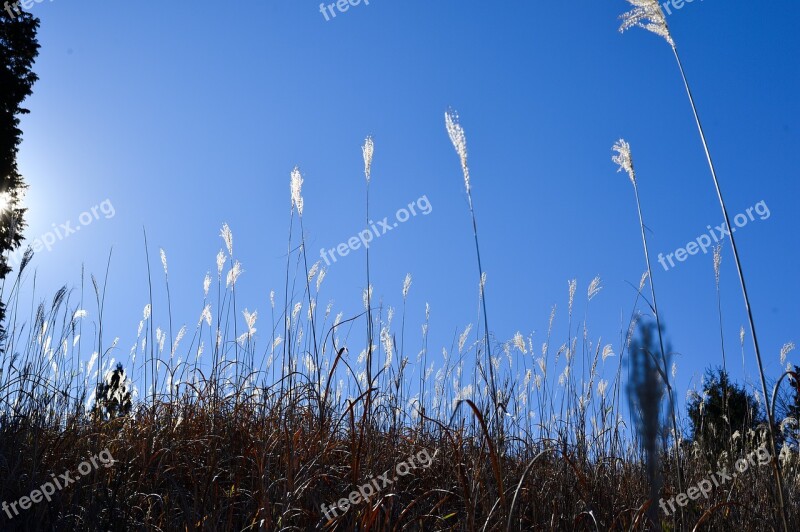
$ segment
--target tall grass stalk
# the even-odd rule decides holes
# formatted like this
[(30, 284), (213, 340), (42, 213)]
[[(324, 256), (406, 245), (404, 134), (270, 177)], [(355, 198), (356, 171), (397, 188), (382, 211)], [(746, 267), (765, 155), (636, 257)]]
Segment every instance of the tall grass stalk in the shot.
[(481, 260), (478, 236), (477, 224), (471, 192), (471, 186), (469, 168), (467, 158), (467, 148), (465, 132), (459, 122), (459, 115), (454, 111), (450, 110), (445, 113), (446, 127), (451, 141), (460, 159), (472, 222), (472, 226), (479, 273), (479, 293), (483, 310), (484, 330), (484, 346), (486, 354), (486, 361), (489, 371), (489, 388), (491, 392), (492, 417), (490, 423), (496, 429), (498, 437), (502, 428), (502, 423), (499, 418), (497, 389), (491, 350), (485, 292), (485, 278)]
[[(301, 245), (306, 283), (306, 287), (309, 309), (309, 318), (316, 364), (320, 364), (319, 355), (318, 344), (316, 336), (316, 332), (314, 308), (310, 284), (311, 280), (308, 267), (303, 220), (302, 207), (298, 207), (298, 218), (300, 223), (301, 239)], [(298, 193), (299, 195), (303, 180), (299, 170), (296, 166), (291, 175), (292, 181), (297, 181)], [(303, 205), (302, 197), (299, 205)]]
[[(723, 317), (721, 304), (720, 275), (722, 257), (721, 253), (722, 249), (722, 244), (718, 244), (714, 249), (713, 254), (713, 263), (715, 278), (715, 284), (720, 335), (721, 349), (724, 373), (728, 376), (724, 338)], [(722, 383), (723, 393), (723, 412), (728, 428), (728, 434), (732, 434), (731, 421), (728, 412), (729, 397), (728, 396), (728, 382), (726, 378)], [(729, 452), (732, 452), (732, 446), (729, 446)]]
[[(364, 298), (365, 302), (367, 322), (366, 369), (368, 391), (366, 401), (366, 409), (368, 414), (371, 408), (371, 400), (372, 394), (371, 390), (373, 382), (372, 377), (372, 357), (374, 338), (374, 325), (372, 316), (371, 303), (372, 288), (370, 276), (369, 246), (366, 246), (365, 254), (366, 268), (366, 277), (367, 285)], [(365, 218), (366, 226), (370, 227), (369, 204), (369, 194), (371, 178), (371, 171), (374, 152), (374, 142), (371, 136), (368, 135), (362, 148), (362, 153), (364, 164), (364, 172), (366, 181), (365, 196)]]
[[(152, 384), (152, 408), (155, 409), (155, 404), (157, 384), (157, 379), (155, 357), (155, 344), (153, 327), (149, 324), (153, 321), (148, 323), (148, 329), (150, 333), (150, 339), (148, 346), (150, 350), (150, 372)], [(150, 314), (152, 317), (153, 307), (153, 300), (152, 277), (149, 256), (149, 248), (147, 238), (146, 231), (143, 227), (145, 255), (147, 265), (148, 287), (148, 294)], [(145, 368), (145, 386), (147, 386), (147, 358), (143, 361)]]

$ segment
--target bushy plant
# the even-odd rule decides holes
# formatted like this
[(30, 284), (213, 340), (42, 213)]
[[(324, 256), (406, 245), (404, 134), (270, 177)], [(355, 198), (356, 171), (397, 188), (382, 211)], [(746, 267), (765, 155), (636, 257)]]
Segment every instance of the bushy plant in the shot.
[(125, 374), (122, 364), (118, 363), (115, 369), (107, 374), (104, 382), (98, 383), (95, 394), (95, 403), (93, 409), (94, 415), (104, 420), (112, 419), (127, 415), (131, 412), (132, 404), (131, 383)]
[(743, 387), (731, 382), (727, 372), (720, 368), (706, 369), (702, 394), (693, 394), (688, 403), (687, 408), (693, 438), (701, 447), (710, 463), (715, 464), (722, 453), (728, 449), (734, 433), (743, 434), (765, 422), (764, 412), (755, 397)]

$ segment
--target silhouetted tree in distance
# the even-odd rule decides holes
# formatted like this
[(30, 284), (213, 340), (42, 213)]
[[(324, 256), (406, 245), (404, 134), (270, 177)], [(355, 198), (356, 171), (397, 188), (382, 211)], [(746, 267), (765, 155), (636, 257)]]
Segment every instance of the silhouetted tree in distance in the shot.
[[(0, 279), (4, 279), (11, 270), (8, 261), (9, 252), (20, 246), (25, 225), (24, 217), (26, 209), (21, 207), (20, 200), (26, 186), (17, 166), (17, 155), (22, 135), (19, 116), (29, 112), (20, 105), (32, 92), (32, 87), (38, 78), (32, 68), (39, 49), (37, 38), (39, 20), (23, 10), (20, 15), (12, 17), (6, 10), (0, 10)], [(5, 307), (0, 300), (0, 338), (4, 337), (2, 326), (5, 315)]]
[[(800, 426), (797, 425), (800, 423), (800, 378), (790, 378), (790, 382), (793, 390), (792, 397), (792, 401), (788, 409), (787, 415), (784, 417), (791, 417), (797, 421), (792, 428), (791, 439), (792, 437), (791, 444), (796, 447), (800, 438)], [(796, 376), (800, 377), (800, 366), (794, 366), (793, 371)]]
[[(794, 378), (790, 378), (790, 382), (793, 389), (793, 402), (789, 409), (789, 415), (797, 419), (800, 419), (800, 381)], [(794, 366), (793, 371), (796, 375), (800, 376), (800, 366)]]
[[(780, 444), (787, 444), (792, 448), (796, 448), (800, 443), (800, 377), (800, 366), (793, 366), (790, 373), (780, 384), (774, 405), (775, 411), (775, 421), (781, 428), (777, 434)], [(781, 423), (787, 418), (793, 418), (795, 421), (791, 423)]]
[(107, 375), (105, 382), (98, 383), (95, 395), (95, 404), (93, 409), (94, 415), (101, 419), (106, 420), (128, 415), (132, 407), (132, 385), (130, 381), (126, 376), (122, 364), (118, 363), (115, 370)]
[[(723, 451), (728, 450), (733, 435), (737, 430), (744, 436), (747, 430), (756, 428), (758, 425), (766, 422), (764, 414), (755, 397), (743, 387), (731, 382), (726, 372), (722, 368), (706, 369), (703, 396), (696, 395), (689, 400), (687, 408), (694, 440), (700, 443), (711, 463), (715, 463)], [(727, 406), (728, 420), (724, 419), (723, 390), (727, 392)]]

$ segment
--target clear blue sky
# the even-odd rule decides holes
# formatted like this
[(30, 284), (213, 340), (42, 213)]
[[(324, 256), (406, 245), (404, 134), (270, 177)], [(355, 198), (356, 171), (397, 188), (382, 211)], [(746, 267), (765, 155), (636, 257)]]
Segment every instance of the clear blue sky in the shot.
[[(268, 333), (269, 290), (282, 287), (289, 216), (289, 173), (298, 164), (304, 176), (305, 226), (311, 258), (364, 229), (364, 180), (360, 146), (367, 134), (374, 135), (376, 147), (371, 194), (372, 217), (378, 220), (426, 194), (433, 209), (375, 241), (371, 253), (375, 297), (399, 308), (404, 274), (413, 274), (407, 317), (408, 356), (416, 358), (426, 301), (432, 308), (430, 352), (437, 356), (467, 324), (476, 322), (477, 278), (470, 222), (459, 164), (445, 130), (443, 116), (449, 105), (459, 111), (467, 136), (487, 287), (490, 327), (500, 341), (535, 331), (534, 345), (543, 343), (551, 305), (558, 304), (554, 344), (565, 342), (567, 280), (578, 278), (579, 317), (583, 315), (586, 287), (599, 274), (604, 290), (591, 302), (589, 336), (619, 346), (620, 329), (625, 328), (644, 263), (632, 187), (611, 161), (611, 145), (621, 136), (632, 144), (652, 253), (670, 253), (723, 221), (674, 58), (663, 39), (641, 30), (618, 34), (618, 17), (629, 5), (619, 1), (541, 2), (412, 1), (372, 0), (326, 22), (317, 3), (309, 0), (218, 2), (96, 2), (58, 0), (34, 5), (32, 11), (41, 18), (41, 53), (35, 68), (40, 77), (22, 123), (21, 168), (30, 187), (28, 237), (32, 239), (108, 198), (117, 214), (97, 220), (36, 257), (38, 294), (50, 294), (63, 283), (79, 287), (81, 265), (101, 277), (113, 245), (106, 309), (105, 337), (121, 337), (117, 358), (125, 361), (148, 296), (142, 229), (147, 228), (159, 299), (163, 290), (157, 248), (167, 250), (175, 326), (196, 324), (201, 308), (203, 276), (214, 268), (221, 224), (230, 223), (245, 272), (237, 286), (239, 307), (262, 310), (261, 331)], [(732, 216), (763, 200), (772, 214), (749, 224), (737, 233), (768, 373), (778, 375), (780, 346), (800, 339), (800, 293), (797, 202), (800, 159), (798, 2), (777, 0), (765, 6), (742, 0), (709, 0), (687, 4), (669, 18), (703, 118)], [(704, 367), (721, 363), (712, 260), (710, 254), (694, 256), (668, 272), (654, 263), (659, 302), (677, 358), (679, 391), (696, 383)], [(320, 306), (332, 298), (347, 317), (359, 312), (365, 279), (362, 249), (331, 265)], [(735, 377), (741, 379), (738, 332), (747, 323), (730, 250), (726, 245), (722, 273), (723, 310)], [(751, 345), (747, 342), (748, 374), (756, 375)], [(167, 325), (163, 307), (156, 312), (156, 324)], [(86, 304), (90, 319), (98, 316), (94, 305)]]

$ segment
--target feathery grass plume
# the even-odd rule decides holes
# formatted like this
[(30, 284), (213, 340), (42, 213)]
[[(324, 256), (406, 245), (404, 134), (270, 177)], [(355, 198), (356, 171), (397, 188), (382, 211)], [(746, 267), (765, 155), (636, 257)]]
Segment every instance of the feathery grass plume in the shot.
[(314, 263), (308, 273), (307, 278), (307, 282), (311, 282), (318, 272), (319, 270), (320, 265), (320, 261), (316, 261), (318, 262)]
[(243, 312), (243, 316), (245, 320), (245, 323), (248, 329), (248, 338), (252, 337), (256, 333), (257, 329), (255, 327), (258, 312), (256, 311), (250, 313), (246, 307)]
[(571, 315), (573, 307), (574, 299), (577, 283), (576, 279), (568, 281), (569, 296), (568, 303), (568, 314)]
[(374, 143), (372, 137), (368, 136), (365, 140), (364, 146), (363, 144), (362, 148), (362, 152), (364, 161), (364, 168), (365, 176), (368, 184), (371, 178), (371, 169), (374, 151)]
[(714, 249), (713, 254), (713, 262), (715, 277), (715, 281), (718, 289), (719, 289), (720, 275), (721, 260), (722, 260), (721, 254), (722, 244), (718, 244)]
[(597, 294), (602, 289), (600, 277), (596, 276), (590, 283), (587, 292), (587, 297), (590, 302)]
[(520, 331), (518, 331), (513, 338), (513, 344), (518, 350), (524, 354), (527, 354), (527, 351), (524, 339)]
[(216, 257), (216, 263), (218, 275), (218, 278), (221, 278), (221, 276), (227, 257), (223, 251), (224, 250), (220, 250)]
[(619, 139), (611, 149), (618, 154), (611, 157), (615, 164), (619, 165), (618, 172), (624, 171), (628, 174), (631, 181), (634, 186), (636, 185), (636, 180), (632, 157), (630, 148), (630, 144), (623, 139)]
[(627, 0), (634, 8), (620, 16), (623, 22), (619, 29), (621, 33), (633, 27), (640, 27), (664, 38), (671, 46), (675, 46), (672, 38), (662, 9), (657, 0)]
[(602, 361), (605, 362), (605, 361), (608, 357), (612, 357), (615, 356), (613, 349), (611, 344), (607, 344), (603, 349), (602, 354)]
[(452, 110), (450, 110), (445, 113), (446, 128), (451, 141), (460, 159), (467, 193), (471, 192), (469, 169), (467, 159), (467, 146), (465, 133), (463, 127), (460, 125), (458, 113)]
[(458, 350), (460, 354), (463, 350), (464, 346), (470, 333), (472, 329), (472, 324), (468, 324), (468, 325), (460, 336), (458, 344)]
[(385, 370), (389, 368), (391, 364), (393, 357), (393, 342), (392, 337), (387, 326), (382, 329), (380, 333), (380, 338), (384, 348), (385, 354), (385, 360), (383, 368)]
[(201, 314), (200, 318), (198, 322), (198, 328), (205, 321), (210, 328), (212, 322), (211, 305), (207, 304), (204, 308)]
[(225, 244), (228, 251), (228, 254), (232, 255), (233, 251), (233, 237), (232, 232), (228, 224), (224, 223), (221, 229), (220, 236), (223, 240)]
[(320, 288), (326, 276), (327, 272), (326, 268), (321, 268), (317, 277), (316, 286), (316, 290), (319, 294)]
[(237, 281), (239, 277), (243, 272), (240, 262), (236, 260), (227, 275), (226, 282), (226, 288), (229, 287), (234, 286)]
[[(290, 187), (291, 193), (292, 205), (296, 207), (299, 215), (302, 216), (304, 204), (302, 194), (302, 189), (303, 179), (298, 167), (296, 166), (291, 173)], [(231, 252), (229, 247), (229, 253)]]
[(362, 302), (365, 309), (366, 310), (370, 308), (371, 304), (372, 294), (373, 288), (371, 285), (367, 289), (362, 290)]
[(404, 281), (402, 291), (404, 301), (407, 297), (410, 287), (412, 283), (412, 277), (410, 273), (408, 273), (405, 278)]
[(796, 345), (792, 342), (784, 344), (780, 351), (780, 362), (782, 366), (785, 365), (788, 354), (795, 349)]
[(645, 282), (649, 277), (649, 272), (644, 272), (640, 280), (639, 288), (638, 289), (640, 293), (643, 289), (645, 284)]
[[(670, 45), (677, 63), (704, 150), (726, 227), (733, 228), (723, 197), (719, 181), (699, 114), (676, 44), (669, 31), (664, 14), (657, 0), (626, 0), (635, 8), (621, 16), (623, 23), (619, 30), (622, 32), (636, 25), (662, 36)], [(764, 369), (756, 332), (754, 320), (742, 267), (733, 230), (729, 230), (728, 234), (739, 278), (753, 342), (762, 390), (766, 404), (770, 442), (773, 449), (777, 448), (774, 427), (775, 423), (772, 417)], [(777, 461), (773, 457), (772, 464), (777, 489), (781, 520), (784, 530), (788, 532), (786, 506), (784, 501), (783, 480)]]
[(608, 381), (604, 379), (601, 379), (598, 383), (597, 387), (597, 391), (601, 398), (605, 398), (606, 391), (608, 387)]
[(678, 430), (676, 408), (672, 390), (668, 380), (668, 368), (662, 334), (662, 327), (660, 313), (658, 309), (654, 284), (641, 205), (630, 144), (623, 139), (619, 139), (611, 149), (618, 154), (612, 157), (612, 161), (620, 166), (619, 171), (624, 170), (628, 175), (633, 186), (639, 220), (648, 277), (651, 290), (651, 307), (655, 317), (662, 364), (661, 370), (669, 396), (673, 436), (675, 441), (674, 450), (675, 464), (679, 491), (682, 492), (681, 478), (682, 473), (679, 444), (680, 436)]
[(168, 270), (167, 259), (166, 254), (163, 248), (160, 248), (160, 256), (162, 264), (165, 274), (166, 275), (168, 274)]

